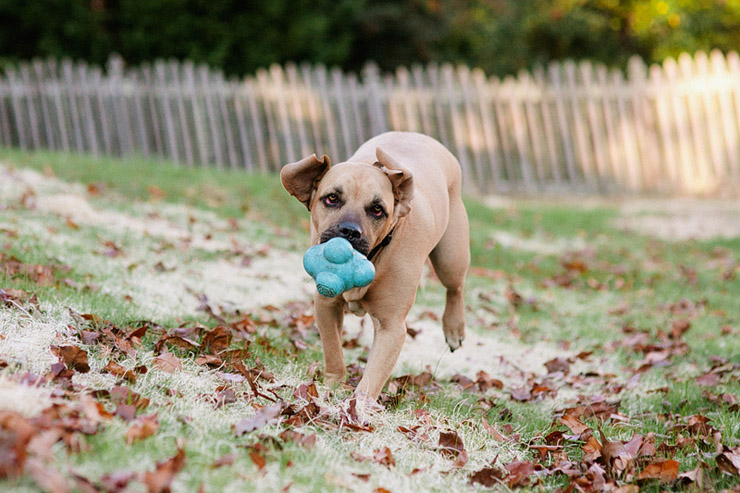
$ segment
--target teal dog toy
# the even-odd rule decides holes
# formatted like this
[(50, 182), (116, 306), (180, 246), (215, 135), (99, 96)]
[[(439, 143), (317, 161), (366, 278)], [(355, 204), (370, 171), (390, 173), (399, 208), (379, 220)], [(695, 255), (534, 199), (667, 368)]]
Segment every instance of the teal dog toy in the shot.
[(362, 254), (353, 249), (349, 241), (343, 238), (335, 237), (326, 242), (309, 248), (304, 255), (303, 262), (306, 272), (315, 279), (318, 292), (323, 296), (331, 298), (337, 296), (343, 292), (354, 288), (367, 286), (373, 281), (375, 273), (374, 265)]

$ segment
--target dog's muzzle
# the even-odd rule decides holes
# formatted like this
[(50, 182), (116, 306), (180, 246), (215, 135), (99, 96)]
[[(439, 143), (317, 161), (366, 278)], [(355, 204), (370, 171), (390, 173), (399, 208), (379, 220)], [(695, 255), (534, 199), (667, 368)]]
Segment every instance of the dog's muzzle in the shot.
[(353, 248), (364, 255), (367, 255), (370, 249), (369, 241), (367, 239), (363, 234), (361, 228), (357, 224), (349, 222), (344, 222), (326, 229), (321, 235), (320, 238), (320, 243), (323, 243), (333, 238), (338, 237), (343, 238), (349, 241)]

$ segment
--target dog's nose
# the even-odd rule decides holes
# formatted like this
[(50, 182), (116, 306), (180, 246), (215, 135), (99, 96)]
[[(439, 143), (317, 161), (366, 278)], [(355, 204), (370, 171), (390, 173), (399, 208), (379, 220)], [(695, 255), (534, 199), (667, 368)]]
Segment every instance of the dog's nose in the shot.
[(341, 236), (349, 241), (361, 238), (362, 232), (359, 226), (353, 223), (346, 222), (339, 225), (339, 231)]

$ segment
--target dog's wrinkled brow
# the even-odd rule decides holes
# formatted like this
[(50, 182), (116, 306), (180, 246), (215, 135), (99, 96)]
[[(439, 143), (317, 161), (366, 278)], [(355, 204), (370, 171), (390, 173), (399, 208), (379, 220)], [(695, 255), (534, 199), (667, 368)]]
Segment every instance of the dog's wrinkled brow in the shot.
[(342, 186), (341, 188), (339, 185), (328, 190), (324, 193), (324, 196), (331, 194), (335, 194), (339, 196), (342, 196), (343, 192)]

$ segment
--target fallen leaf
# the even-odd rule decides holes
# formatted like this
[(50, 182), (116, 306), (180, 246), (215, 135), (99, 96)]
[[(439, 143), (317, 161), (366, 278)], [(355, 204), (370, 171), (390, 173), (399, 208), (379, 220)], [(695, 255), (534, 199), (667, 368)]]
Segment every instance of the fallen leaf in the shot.
[(736, 447), (731, 449), (727, 447), (724, 447), (721, 453), (717, 455), (716, 460), (718, 466), (720, 470), (735, 476), (740, 475), (740, 447)]
[(612, 442), (608, 440), (599, 428), (601, 439), (601, 452), (607, 472), (612, 478), (620, 477), (631, 465), (634, 458), (631, 456), (622, 442), (617, 440)]
[(178, 447), (176, 455), (162, 462), (157, 462), (155, 470), (151, 472), (145, 472), (142, 476), (141, 480), (146, 486), (149, 493), (165, 493), (170, 491), (170, 486), (176, 474), (183, 468), (185, 460), (185, 453), (183, 448)]
[(136, 374), (132, 371), (127, 369), (118, 363), (112, 360), (110, 360), (103, 369), (111, 374), (124, 379), (132, 383), (136, 383)]
[(562, 358), (556, 358), (548, 361), (544, 363), (544, 364), (547, 369), (548, 373), (562, 372), (567, 374), (569, 370), (570, 364), (566, 359)]
[(721, 376), (716, 373), (706, 373), (695, 380), (695, 383), (700, 386), (709, 387), (715, 387), (719, 382)]
[(505, 472), (498, 468), (492, 467), (485, 467), (470, 476), (470, 482), (474, 484), (478, 483), (487, 488), (491, 488), (497, 485), (502, 484), (506, 474)]
[(81, 373), (85, 373), (90, 370), (87, 352), (80, 347), (71, 345), (67, 345), (63, 346), (52, 346), (51, 349), (52, 353), (59, 357), (61, 362), (69, 369), (73, 369)]
[(390, 469), (396, 465), (395, 460), (390, 449), (387, 446), (380, 449), (376, 449), (373, 454), (372, 461), (385, 466)]
[(463, 441), (455, 431), (451, 430), (447, 432), (440, 432), (439, 441), (438, 445), (443, 456), (450, 458), (456, 457), (465, 451)]
[(648, 479), (656, 479), (663, 482), (671, 482), (677, 480), (679, 469), (679, 463), (674, 460), (666, 460), (664, 461), (655, 462), (646, 466), (639, 474), (637, 478), (638, 481), (642, 481)]
[(131, 427), (127, 431), (125, 435), (126, 443), (130, 445), (131, 444), (138, 440), (146, 439), (154, 434), (159, 429), (159, 424), (157, 415), (156, 413), (151, 415), (143, 416), (135, 420)]
[(10, 477), (19, 476), (23, 471), (27, 456), (27, 446), (34, 435), (38, 430), (25, 418), (21, 414), (11, 411), (0, 411), (0, 479)]
[(29, 459), (26, 465), (26, 469), (28, 473), (42, 490), (51, 493), (65, 493), (71, 490), (65, 477), (57, 470), (39, 459), (34, 457)]
[(703, 490), (703, 472), (701, 464), (691, 471), (687, 471), (678, 475), (678, 479), (684, 484), (696, 484), (696, 486), (699, 490)]
[(495, 426), (488, 423), (484, 417), (481, 417), (481, 422), (485, 430), (497, 441), (504, 442), (508, 442), (509, 438), (502, 434)]
[(229, 454), (225, 454), (217, 459), (211, 464), (211, 469), (215, 469), (226, 466), (232, 466), (237, 456), (234, 452)]
[(171, 353), (165, 352), (156, 357), (155, 357), (153, 365), (156, 368), (166, 372), (171, 373), (178, 372), (182, 370), (182, 363), (178, 357)]
[(271, 422), (277, 418), (283, 410), (284, 406), (283, 402), (278, 402), (278, 403), (260, 408), (254, 416), (242, 420), (234, 426), (234, 430), (237, 435), (241, 435), (247, 432), (250, 432), (260, 428)]
[(258, 470), (262, 470), (266, 465), (266, 459), (263, 454), (261, 450), (253, 450), (255, 449), (249, 451), (249, 456), (253, 463), (254, 463)]
[(205, 334), (201, 342), (204, 351), (205, 351), (217, 354), (228, 349), (232, 339), (232, 334), (230, 329), (224, 326), (218, 326)]
[(507, 484), (510, 488), (517, 486), (526, 486), (529, 482), (529, 477), (535, 472), (535, 467), (533, 463), (528, 461), (515, 461), (505, 466), (505, 469), (508, 473), (505, 479)]
[(557, 421), (570, 429), (573, 433), (579, 436), (590, 428), (586, 425), (576, 417), (570, 414), (566, 414)]

